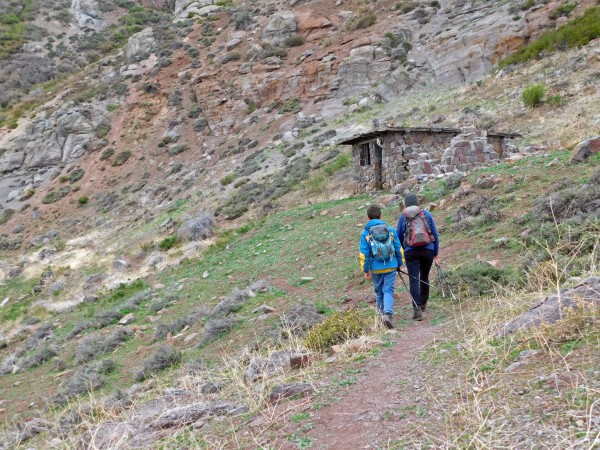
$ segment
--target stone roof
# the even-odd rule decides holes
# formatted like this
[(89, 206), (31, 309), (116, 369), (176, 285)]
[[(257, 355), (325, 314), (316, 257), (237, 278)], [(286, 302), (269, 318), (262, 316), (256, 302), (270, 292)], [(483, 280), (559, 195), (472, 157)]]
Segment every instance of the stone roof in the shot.
[[(461, 130), (457, 128), (445, 127), (437, 127), (379, 127), (336, 142), (337, 145), (352, 145), (364, 141), (369, 140), (388, 133), (405, 133), (416, 132), (439, 133), (446, 133), (456, 135), (460, 134)], [(487, 135), (488, 137), (513, 138), (521, 136), (519, 133), (507, 133), (491, 131), (488, 131)]]

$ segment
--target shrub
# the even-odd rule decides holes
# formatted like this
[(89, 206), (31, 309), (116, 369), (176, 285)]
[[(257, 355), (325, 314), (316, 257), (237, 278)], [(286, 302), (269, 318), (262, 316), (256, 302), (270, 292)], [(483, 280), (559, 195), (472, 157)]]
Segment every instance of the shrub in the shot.
[(235, 178), (235, 174), (233, 173), (227, 175), (220, 180), (220, 183), (224, 186), (231, 184), (234, 180)]
[(135, 378), (136, 381), (140, 382), (146, 379), (155, 373), (179, 363), (181, 359), (182, 353), (165, 345), (158, 348), (154, 354), (142, 362), (142, 368), (136, 373)]
[(547, 98), (546, 101), (547, 104), (554, 107), (559, 107), (564, 105), (564, 99), (559, 95), (554, 95)]
[(88, 336), (79, 344), (75, 352), (75, 361), (78, 363), (84, 363), (96, 358), (103, 353), (110, 352), (116, 349), (123, 342), (127, 340), (131, 336), (131, 332), (127, 329), (123, 328), (118, 328), (110, 334), (106, 336), (95, 334)]
[(203, 331), (203, 335), (199, 345), (204, 345), (222, 336), (228, 332), (237, 324), (237, 320), (233, 318), (224, 318), (222, 319), (216, 319), (211, 321), (206, 324)]
[(316, 325), (310, 329), (305, 339), (305, 344), (307, 348), (317, 351), (322, 351), (334, 345), (342, 343), (350, 339), (359, 337), (370, 329), (372, 321), (361, 312), (357, 310), (350, 310), (346, 311), (335, 312), (321, 323)]
[(80, 198), (79, 196), (78, 202), (80, 205), (84, 205), (88, 203), (89, 199), (88, 196), (81, 196)]
[(518, 50), (499, 63), (499, 67), (504, 67), (508, 65), (525, 62), (533, 58), (538, 59), (542, 57), (545, 53), (556, 51), (556, 50), (582, 46), (586, 45), (592, 40), (600, 37), (600, 6), (595, 6), (587, 9), (582, 16), (572, 19), (564, 25), (555, 30), (544, 33), (534, 42)]
[(244, 99), (245, 104), (246, 102), (247, 108), (247, 114), (251, 114), (252, 113), (257, 109), (257, 105), (256, 104), (253, 100), (249, 99)]
[(567, 16), (569, 16), (574, 9), (575, 9), (577, 5), (575, 4), (570, 3), (566, 3), (561, 5), (555, 9), (551, 14), (550, 12), (550, 18), (554, 20), (560, 17)]
[(68, 181), (69, 179), (69, 177), (65, 175), (61, 175), (59, 178), (59, 181), (62, 183), (64, 183)]
[(190, 109), (188, 113), (188, 117), (190, 118), (194, 118), (195, 119), (199, 117), (202, 112), (202, 108), (198, 104), (194, 104)]
[(283, 114), (284, 113), (291, 112), (296, 113), (302, 110), (300, 99), (297, 97), (293, 97), (289, 99), (279, 107), (279, 112)]
[(109, 131), (111, 130), (111, 126), (109, 122), (105, 121), (101, 121), (97, 126), (95, 130), (96, 136), (99, 138), (103, 138), (108, 135)]
[(370, 12), (361, 16), (352, 18), (348, 23), (346, 27), (348, 31), (353, 31), (355, 30), (367, 28), (371, 26), (376, 22), (377, 18), (375, 13)]
[(71, 190), (71, 186), (64, 186), (62, 187), (56, 191), (51, 191), (46, 194), (42, 200), (42, 203), (46, 204), (50, 204), (58, 201), (65, 197), (67, 195), (68, 195)]
[(221, 64), (226, 64), (232, 61), (236, 61), (241, 60), (242, 56), (239, 52), (229, 52), (231, 53), (227, 53), (223, 58), (222, 57)]
[(519, 272), (511, 267), (500, 269), (481, 261), (473, 261), (457, 268), (445, 271), (448, 283), (458, 289), (461, 294), (467, 297), (475, 297), (493, 294), (496, 289), (522, 286), (524, 282), (524, 274)]
[(111, 103), (106, 105), (106, 109), (108, 112), (112, 112), (116, 110), (119, 106), (117, 104), (113, 104)]
[(213, 234), (214, 224), (214, 218), (212, 214), (206, 212), (202, 212), (182, 224), (178, 231), (178, 235), (191, 241), (201, 240), (209, 237)]
[(168, 152), (170, 156), (175, 156), (189, 149), (189, 145), (181, 143), (183, 144), (177, 144), (169, 146)]
[(3, 225), (7, 223), (13, 215), (15, 211), (13, 209), (7, 208), (0, 212), (0, 225)]
[(545, 94), (546, 88), (544, 84), (540, 83), (532, 85), (525, 88), (522, 94), (522, 99), (525, 105), (529, 107), (533, 108), (540, 104)]
[(155, 332), (153, 338), (155, 340), (161, 340), (166, 338), (170, 334), (175, 335), (181, 331), (185, 326), (189, 325), (188, 321), (183, 318), (179, 318), (171, 322), (163, 323), (159, 323), (156, 327)]
[(352, 163), (352, 159), (349, 154), (340, 154), (336, 159), (336, 160), (326, 165), (324, 169), (325, 173), (330, 176), (343, 169), (350, 166)]
[(419, 6), (419, 2), (409, 1), (408, 2), (404, 2), (398, 3), (395, 5), (395, 9), (399, 11), (401, 14), (405, 14), (410, 12), (417, 8)]
[(102, 375), (113, 372), (117, 366), (115, 362), (111, 360), (105, 360), (91, 364), (80, 369), (76, 373), (73, 377), (61, 390), (59, 397), (66, 397), (66, 398), (91, 392), (100, 388), (105, 385), (105, 380)]
[(164, 239), (158, 244), (159, 248), (166, 251), (173, 247), (178, 241), (178, 236), (174, 235)]
[(38, 366), (51, 359), (58, 354), (58, 349), (53, 346), (49, 345), (44, 345), (37, 350), (30, 356), (25, 359), (21, 365), (22, 369), (26, 369)]
[(299, 35), (295, 34), (297, 35), (292, 35), (287, 37), (284, 41), (284, 43), (283, 43), (285, 47), (294, 47), (302, 45), (305, 43), (305, 39), (303, 36)]
[(119, 321), (123, 316), (123, 315), (120, 311), (115, 309), (116, 310), (109, 310), (101, 311), (95, 314), (93, 318), (94, 326), (99, 329), (113, 324)]
[(155, 313), (164, 309), (168, 307), (172, 304), (174, 298), (170, 297), (166, 297), (166, 298), (154, 300), (148, 306), (148, 310), (154, 313)]
[(250, 11), (244, 10), (240, 10), (242, 11), (237, 11), (232, 14), (232, 21), (236, 30), (245, 30), (255, 22), (252, 16)]
[(108, 159), (112, 157), (115, 153), (115, 149), (113, 148), (107, 148), (101, 153), (100, 160), (103, 161)]
[(85, 173), (84, 169), (80, 168), (77, 168), (69, 173), (69, 182), (74, 183), (82, 179)]
[(124, 150), (116, 155), (112, 163), (112, 166), (120, 166), (124, 164), (131, 157), (132, 153), (130, 150)]

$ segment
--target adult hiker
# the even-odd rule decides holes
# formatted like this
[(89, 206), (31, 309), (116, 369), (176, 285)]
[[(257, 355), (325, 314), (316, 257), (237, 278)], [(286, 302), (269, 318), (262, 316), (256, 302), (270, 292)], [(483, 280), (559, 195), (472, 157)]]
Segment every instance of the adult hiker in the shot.
[(394, 295), (396, 274), (402, 263), (402, 256), (399, 238), (394, 229), (381, 220), (381, 207), (372, 204), (367, 210), (368, 222), (365, 226), (360, 238), (360, 255), (361, 267), (367, 279), (372, 279), (376, 296), (377, 309), (386, 328), (393, 328), (392, 322), (394, 303)]
[(437, 229), (432, 216), (428, 211), (420, 208), (417, 196), (413, 193), (406, 193), (404, 200), (404, 209), (398, 220), (397, 233), (402, 242), (407, 270), (409, 275), (410, 291), (413, 301), (413, 320), (422, 320), (422, 312), (425, 311), (429, 296), (429, 273), (433, 263), (439, 252), (439, 239)]

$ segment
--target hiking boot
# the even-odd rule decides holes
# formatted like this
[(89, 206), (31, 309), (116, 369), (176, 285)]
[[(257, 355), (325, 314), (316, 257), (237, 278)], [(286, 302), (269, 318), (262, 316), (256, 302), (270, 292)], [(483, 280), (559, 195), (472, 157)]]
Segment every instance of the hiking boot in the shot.
[(413, 312), (414, 312), (412, 319), (417, 321), (421, 321), (423, 317), (422, 316), (422, 312), (420, 308), (413, 308)]
[(385, 327), (389, 329), (393, 329), (392, 316), (391, 314), (385, 314), (382, 319), (382, 321)]

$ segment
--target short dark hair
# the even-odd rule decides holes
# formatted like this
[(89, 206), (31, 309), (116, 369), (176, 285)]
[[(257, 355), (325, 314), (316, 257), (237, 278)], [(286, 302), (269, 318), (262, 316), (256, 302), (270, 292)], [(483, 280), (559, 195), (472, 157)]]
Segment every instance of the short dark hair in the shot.
[(416, 194), (409, 192), (407, 194), (406, 192), (404, 199), (404, 203), (406, 207), (414, 206), (418, 206), (419, 204), (418, 198)]
[(367, 214), (370, 220), (371, 219), (377, 219), (381, 218), (381, 208), (377, 205), (370, 205), (368, 209), (367, 210)]

